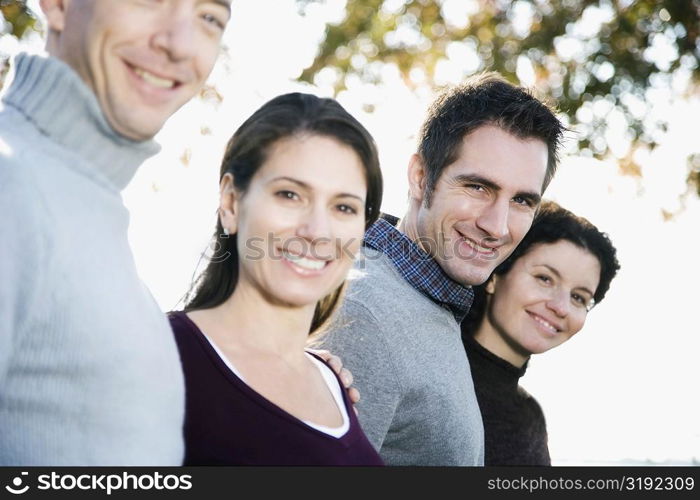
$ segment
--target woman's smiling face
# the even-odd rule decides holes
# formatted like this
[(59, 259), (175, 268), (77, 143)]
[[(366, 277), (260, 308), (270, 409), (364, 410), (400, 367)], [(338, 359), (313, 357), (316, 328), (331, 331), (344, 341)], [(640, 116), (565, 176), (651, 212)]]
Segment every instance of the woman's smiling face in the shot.
[(486, 323), (477, 338), (497, 354), (517, 366), (521, 366), (532, 354), (542, 353), (567, 341), (583, 327), (599, 282), (601, 266), (597, 258), (590, 252), (566, 240), (561, 240), (553, 243), (537, 244), (515, 262), (506, 274), (493, 276), (487, 287), (489, 297), (485, 319)]
[(311, 306), (337, 288), (345, 278), (361, 245), (365, 227), (365, 202), (367, 186), (363, 164), (353, 149), (335, 139), (317, 135), (301, 135), (279, 140), (270, 147), (265, 161), (253, 177), (246, 191), (237, 195), (233, 207), (236, 223), (237, 245), (240, 258), (238, 287), (252, 285), (267, 301), (294, 306)]

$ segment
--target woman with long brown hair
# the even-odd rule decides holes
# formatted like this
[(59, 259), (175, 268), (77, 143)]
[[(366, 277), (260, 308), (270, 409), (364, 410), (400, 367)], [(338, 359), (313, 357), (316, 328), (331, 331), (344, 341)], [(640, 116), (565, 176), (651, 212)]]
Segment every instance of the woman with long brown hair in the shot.
[(351, 404), (337, 377), (322, 360), (306, 350), (311, 340), (322, 333), (342, 299), (345, 279), (360, 248), (364, 231), (378, 216), (382, 191), (382, 180), (375, 144), (366, 129), (334, 100), (296, 93), (277, 97), (261, 107), (238, 129), (228, 144), (220, 173), (220, 205), (215, 237), (218, 251), (208, 265), (184, 311), (169, 314), (180, 351), (186, 381), (185, 464), (308, 465), (378, 465), (382, 462), (361, 430)]

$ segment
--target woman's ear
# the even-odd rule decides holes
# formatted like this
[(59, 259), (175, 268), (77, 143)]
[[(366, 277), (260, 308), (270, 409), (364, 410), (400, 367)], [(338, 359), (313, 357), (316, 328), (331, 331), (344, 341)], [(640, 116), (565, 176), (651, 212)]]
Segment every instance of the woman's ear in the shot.
[(487, 294), (491, 295), (495, 293), (495, 292), (497, 277), (495, 274), (491, 274), (493, 275), (490, 277), (486, 283), (485, 290)]
[(220, 195), (219, 216), (222, 227), (226, 235), (237, 233), (238, 199), (238, 194), (235, 188), (232, 174), (226, 173), (222, 178), (220, 184)]

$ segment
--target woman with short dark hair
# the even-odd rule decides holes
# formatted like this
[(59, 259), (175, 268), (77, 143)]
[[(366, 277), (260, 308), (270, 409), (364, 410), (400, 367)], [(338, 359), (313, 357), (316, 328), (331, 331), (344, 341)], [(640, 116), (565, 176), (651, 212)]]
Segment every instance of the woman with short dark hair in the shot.
[(550, 465), (545, 418), (537, 401), (518, 385), (519, 378), (524, 375), (530, 355), (542, 353), (567, 341), (583, 327), (589, 311), (602, 300), (619, 268), (615, 249), (608, 237), (585, 219), (577, 216), (553, 202), (543, 202), (530, 230), (515, 251), (497, 268), (485, 284), (474, 288), (475, 298), (471, 311), (462, 324), (462, 336), (469, 360), (485, 430), (485, 465)]

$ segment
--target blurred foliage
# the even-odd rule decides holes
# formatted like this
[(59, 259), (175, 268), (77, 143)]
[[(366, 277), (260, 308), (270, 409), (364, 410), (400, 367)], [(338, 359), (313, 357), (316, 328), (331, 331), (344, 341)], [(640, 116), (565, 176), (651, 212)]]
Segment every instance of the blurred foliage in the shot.
[[(511, 81), (519, 82), (518, 76), (529, 75), (538, 94), (549, 96), (568, 119), (580, 151), (603, 157), (612, 151), (609, 130), (614, 117), (623, 117), (625, 138), (632, 147), (619, 160), (620, 171), (625, 175), (640, 176), (641, 170), (634, 160), (634, 149), (641, 147), (654, 148), (668, 126), (660, 116), (653, 116), (654, 96), (648, 93), (653, 89), (672, 89), (685, 97), (700, 94), (700, 0), (518, 0), (514, 2), (502, 0), (347, 0), (345, 19), (336, 25), (329, 25), (315, 61), (301, 75), (300, 80), (312, 82), (323, 68), (335, 68), (335, 93), (345, 90), (348, 78), (359, 78), (362, 82), (379, 83), (383, 64), (395, 64), (408, 87), (416, 89), (420, 85), (439, 86), (438, 66), (448, 60), (463, 67), (464, 76), (486, 70), (498, 71)], [(40, 28), (37, 17), (24, 0), (0, 0), (3, 21), (0, 25), (0, 36), (13, 36), (19, 39)], [(689, 158), (688, 183), (693, 192), (700, 196), (700, 169), (696, 155)], [(8, 69), (7, 59), (0, 57), (0, 89)], [(297, 0), (300, 10), (326, 0)]]
[[(549, 97), (566, 117), (581, 151), (601, 158), (613, 152), (620, 158), (621, 173), (629, 175), (642, 175), (634, 160), (634, 150), (641, 147), (654, 148), (668, 126), (661, 117), (653, 115), (654, 89), (676, 92), (683, 97), (699, 94), (700, 85), (700, 0), (519, 0), (514, 2), (502, 0), (347, 0), (345, 18), (339, 24), (328, 25), (315, 60), (299, 78), (311, 83), (322, 70), (333, 68), (336, 93), (342, 91), (352, 79), (368, 83), (380, 83), (383, 65), (395, 64), (407, 86), (414, 89), (422, 85), (439, 86), (439, 66), (448, 61), (460, 66), (464, 76), (486, 70), (498, 71), (511, 81), (530, 80), (537, 94)], [(617, 126), (627, 147), (621, 152), (611, 138), (612, 123)], [(301, 9), (325, 0), (297, 0)], [(696, 172), (688, 178), (700, 194), (700, 181)]]
[(6, 23), (0, 31), (0, 35), (4, 35), (8, 32), (19, 39), (30, 29), (35, 27), (37, 23), (37, 17), (27, 5), (26, 0), (0, 0), (0, 10)]
[[(38, 22), (36, 14), (27, 6), (26, 0), (0, 0), (0, 11), (2, 15), (0, 22), (0, 37), (9, 36), (13, 36), (20, 39), (32, 30), (38, 28)], [(6, 76), (9, 70), (9, 59), (0, 54), (0, 88), (2, 88)]]
[(695, 187), (697, 196), (700, 196), (700, 154), (694, 154), (688, 158), (688, 168), (689, 172), (687, 180), (688, 184)]

